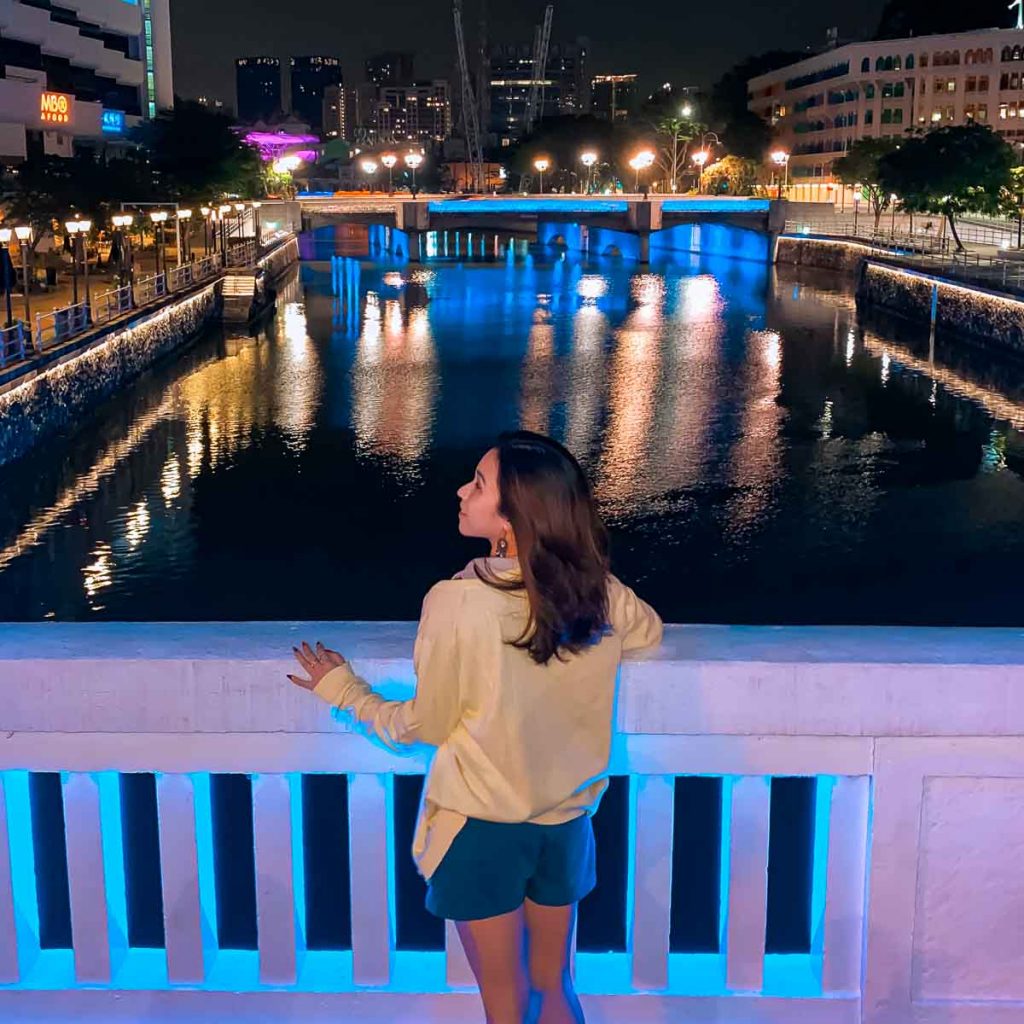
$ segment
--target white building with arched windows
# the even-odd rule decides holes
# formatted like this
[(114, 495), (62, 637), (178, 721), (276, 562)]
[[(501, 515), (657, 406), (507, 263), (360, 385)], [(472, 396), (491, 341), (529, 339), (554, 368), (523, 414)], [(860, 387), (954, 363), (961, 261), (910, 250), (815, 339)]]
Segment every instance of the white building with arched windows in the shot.
[(858, 139), (901, 135), (909, 129), (974, 122), (991, 125), (1010, 142), (1024, 147), (1024, 31), (1012, 28), (855, 43), (835, 48), (751, 80), (748, 85), (749, 108), (777, 128), (779, 146), (790, 153), (788, 197), (797, 200), (844, 202), (843, 191), (832, 172), (832, 164)]

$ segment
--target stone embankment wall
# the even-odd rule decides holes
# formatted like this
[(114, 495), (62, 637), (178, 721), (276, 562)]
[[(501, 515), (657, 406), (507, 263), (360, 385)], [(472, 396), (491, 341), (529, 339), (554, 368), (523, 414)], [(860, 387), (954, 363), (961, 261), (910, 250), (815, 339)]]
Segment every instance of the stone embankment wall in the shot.
[(861, 308), (885, 310), (927, 327), (934, 321), (937, 331), (966, 337), (1018, 355), (1024, 355), (1024, 300), (1011, 295), (1001, 294), (976, 285), (962, 284), (901, 264), (898, 258), (882, 257), (871, 247), (850, 241), (783, 236), (779, 238), (776, 250), (776, 264), (828, 270), (855, 276), (857, 303)]

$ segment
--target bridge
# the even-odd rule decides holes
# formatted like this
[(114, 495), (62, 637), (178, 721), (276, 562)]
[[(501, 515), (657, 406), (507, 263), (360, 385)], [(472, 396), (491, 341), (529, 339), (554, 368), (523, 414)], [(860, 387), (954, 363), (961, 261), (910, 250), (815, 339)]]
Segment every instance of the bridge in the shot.
[(494, 231), (536, 234), (539, 242), (557, 242), (598, 256), (614, 252), (647, 263), (659, 246), (680, 249), (707, 248), (701, 244), (701, 229), (709, 229), (711, 244), (767, 260), (771, 250), (771, 240), (783, 231), (787, 217), (794, 216), (791, 202), (749, 197), (688, 197), (625, 195), (607, 196), (499, 196), (485, 197), (368, 195), (364, 197), (342, 196), (300, 196), (303, 229), (312, 230), (339, 223), (361, 223), (386, 227), (389, 250), (416, 263), (423, 257), (423, 237), (430, 232), (459, 231)]

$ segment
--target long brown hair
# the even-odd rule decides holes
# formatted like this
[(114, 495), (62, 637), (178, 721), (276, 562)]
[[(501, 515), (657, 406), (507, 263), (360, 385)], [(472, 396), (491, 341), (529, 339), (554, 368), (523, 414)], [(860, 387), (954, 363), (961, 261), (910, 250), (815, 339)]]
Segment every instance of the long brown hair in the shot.
[(608, 629), (607, 579), (609, 570), (607, 533), (595, 507), (586, 476), (574, 456), (558, 442), (527, 430), (501, 434), (496, 447), (499, 461), (499, 513), (511, 522), (518, 549), (522, 582), (501, 580), (485, 570), (477, 573), (483, 581), (500, 589), (526, 589), (531, 614), (523, 633), (512, 645), (527, 651), (535, 662), (545, 665), (553, 656), (563, 660), (565, 653), (574, 654), (599, 641)]

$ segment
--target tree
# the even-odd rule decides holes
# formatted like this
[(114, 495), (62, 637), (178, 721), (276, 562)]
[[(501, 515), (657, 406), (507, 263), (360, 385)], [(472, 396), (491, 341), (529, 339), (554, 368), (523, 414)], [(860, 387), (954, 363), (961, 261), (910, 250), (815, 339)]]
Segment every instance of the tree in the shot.
[(689, 143), (704, 130), (704, 126), (689, 117), (680, 115), (666, 115), (654, 124), (658, 142), (656, 153), (657, 164), (664, 174), (667, 187), (666, 191), (675, 192), (679, 190), (682, 178), (689, 168), (688, 159)]
[(98, 219), (101, 212), (100, 184), (102, 179), (99, 165), (91, 155), (79, 155), (70, 159), (53, 156), (31, 157), (18, 166), (13, 174), (11, 196), (6, 214), (12, 222), (29, 223), (33, 229), (33, 249), (55, 223), (60, 224), (77, 213), (91, 219)]
[(1017, 249), (1022, 247), (1022, 229), (1024, 229), (1024, 166), (1016, 166), (1010, 170), (1010, 182), (1004, 189), (1000, 197), (1000, 212), (1009, 217), (1014, 218), (1017, 222)]
[(704, 187), (708, 194), (724, 194), (736, 196), (749, 196), (755, 191), (761, 163), (754, 160), (731, 155), (725, 157), (706, 168), (703, 174)]
[(263, 194), (263, 165), (256, 150), (245, 144), (234, 130), (231, 119), (225, 115), (208, 109), (195, 102), (177, 99), (173, 110), (159, 115), (136, 130), (134, 137), (149, 153), (153, 171), (163, 195), (173, 199), (189, 199), (228, 194), (255, 196)]
[(902, 206), (909, 211), (937, 214), (946, 218), (959, 251), (964, 248), (954, 225), (956, 216), (968, 212), (996, 213), (999, 209), (1000, 198), (1012, 183), (1011, 171), (1016, 161), (1011, 147), (989, 127), (973, 124), (941, 128), (908, 138), (896, 149), (879, 160), (879, 184), (886, 190), (899, 196)]
[(890, 207), (892, 191), (882, 185), (879, 165), (882, 158), (899, 148), (900, 142), (894, 138), (865, 138), (852, 144), (844, 156), (835, 161), (833, 168), (834, 173), (844, 185), (858, 186), (874, 215), (874, 227), (877, 232), (881, 216)]

